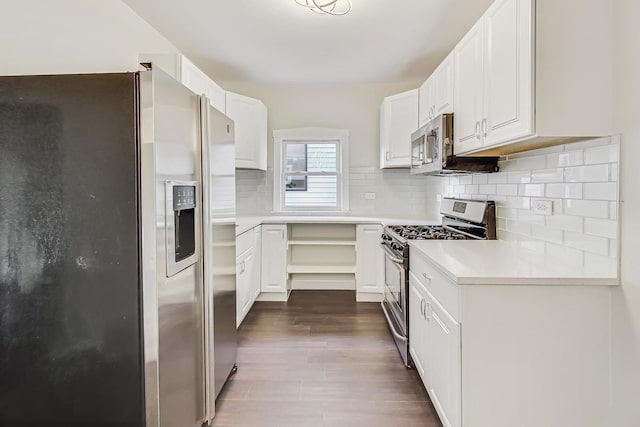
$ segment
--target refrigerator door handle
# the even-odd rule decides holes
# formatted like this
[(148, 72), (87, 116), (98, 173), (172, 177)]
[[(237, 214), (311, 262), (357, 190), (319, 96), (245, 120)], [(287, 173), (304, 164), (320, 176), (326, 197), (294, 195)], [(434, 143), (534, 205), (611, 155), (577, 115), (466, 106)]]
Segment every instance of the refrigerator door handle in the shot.
[(204, 96), (200, 96), (200, 134), (202, 169), (202, 216), (203, 233), (202, 246), (203, 289), (204, 331), (205, 336), (203, 349), (204, 371), (205, 375), (204, 388), (204, 423), (211, 424), (215, 414), (215, 409), (214, 405), (215, 399), (214, 379), (213, 346), (213, 292), (212, 285), (207, 275), (209, 267), (207, 265), (208, 248), (205, 243), (210, 240), (211, 225), (209, 223), (209, 218), (205, 216), (209, 209), (209, 191), (207, 178), (209, 174), (207, 158), (208, 154), (206, 140), (209, 133), (208, 125), (209, 121), (208, 116), (208, 111), (209, 100)]

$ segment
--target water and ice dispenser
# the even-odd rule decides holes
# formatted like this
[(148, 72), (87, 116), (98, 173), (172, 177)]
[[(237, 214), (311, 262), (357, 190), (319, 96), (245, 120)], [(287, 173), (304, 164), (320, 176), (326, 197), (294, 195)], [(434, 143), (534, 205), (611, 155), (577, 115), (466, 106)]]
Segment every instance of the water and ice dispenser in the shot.
[(198, 253), (197, 236), (198, 219), (197, 192), (196, 182), (166, 182), (166, 198), (167, 202), (166, 211), (167, 271), (167, 278), (172, 276), (197, 262)]

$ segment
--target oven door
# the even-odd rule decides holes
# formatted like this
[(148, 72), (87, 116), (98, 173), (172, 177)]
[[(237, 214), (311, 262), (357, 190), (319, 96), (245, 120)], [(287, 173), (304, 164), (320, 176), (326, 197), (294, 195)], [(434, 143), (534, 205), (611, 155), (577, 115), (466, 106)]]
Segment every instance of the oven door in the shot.
[(383, 251), (385, 255), (384, 269), (385, 283), (385, 305), (390, 311), (389, 315), (393, 318), (395, 324), (401, 328), (397, 332), (406, 337), (407, 335), (407, 318), (406, 295), (406, 276), (405, 263), (403, 259), (395, 254), (383, 244)]

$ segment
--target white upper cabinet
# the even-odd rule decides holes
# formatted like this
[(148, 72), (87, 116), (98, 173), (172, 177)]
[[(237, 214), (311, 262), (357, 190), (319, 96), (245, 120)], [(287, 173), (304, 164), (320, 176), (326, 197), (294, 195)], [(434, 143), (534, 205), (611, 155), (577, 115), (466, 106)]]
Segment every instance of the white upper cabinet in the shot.
[(432, 77), (430, 77), (420, 86), (419, 91), (419, 126), (423, 126), (425, 124), (433, 117), (434, 111), (434, 83), (435, 79)]
[(484, 25), (484, 101), (481, 127), (484, 145), (493, 145), (511, 140), (533, 135), (533, 81), (532, 77), (533, 67), (533, 8), (531, 0), (496, 0), (485, 14)]
[(455, 60), (454, 85), (455, 103), (454, 126), (455, 149), (456, 153), (469, 151), (481, 146), (480, 123), (482, 119), (483, 65), (483, 38), (484, 32), (483, 21), (478, 21), (458, 44), (454, 51)]
[(455, 59), (452, 51), (426, 81), (419, 87), (419, 125), (422, 126), (435, 117), (444, 113), (452, 113), (454, 104), (454, 67)]
[(454, 110), (454, 82), (455, 60), (454, 52), (451, 52), (438, 67), (433, 74), (431, 78), (434, 78), (434, 86), (432, 94), (434, 116), (446, 113), (452, 113)]
[(235, 132), (236, 160), (236, 168), (266, 170), (267, 166), (267, 107), (259, 100), (231, 92), (226, 92), (226, 115), (234, 120)]
[(384, 98), (381, 105), (380, 118), (380, 128), (381, 168), (386, 168), (409, 167), (411, 162), (411, 134), (419, 127), (418, 114), (418, 89), (415, 89)]
[[(455, 154), (472, 154), (501, 155), (612, 134), (612, 99), (610, 88), (613, 81), (610, 62), (600, 59), (612, 53), (612, 21), (603, 18), (613, 13), (610, 0), (589, 0), (588, 5), (579, 0), (549, 1), (521, 0), (496, 0), (482, 17), (455, 47), (454, 95), (455, 103)], [(571, 19), (558, 18), (570, 15)]]

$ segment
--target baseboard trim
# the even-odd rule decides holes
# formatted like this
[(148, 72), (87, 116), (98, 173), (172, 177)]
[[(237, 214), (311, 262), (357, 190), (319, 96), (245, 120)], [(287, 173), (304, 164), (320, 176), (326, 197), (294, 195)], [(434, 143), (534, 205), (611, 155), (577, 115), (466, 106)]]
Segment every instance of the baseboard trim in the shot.
[(356, 301), (359, 302), (382, 302), (384, 298), (384, 294), (382, 293), (373, 293), (357, 292), (356, 295)]
[(289, 296), (289, 292), (263, 292), (257, 297), (256, 301), (273, 302), (287, 302)]
[(355, 280), (298, 280), (294, 279), (290, 281), (292, 290), (355, 290)]

